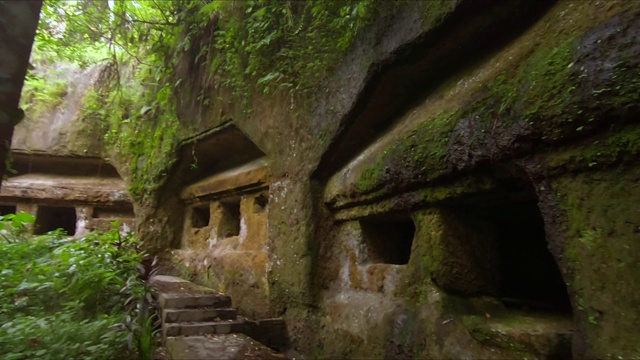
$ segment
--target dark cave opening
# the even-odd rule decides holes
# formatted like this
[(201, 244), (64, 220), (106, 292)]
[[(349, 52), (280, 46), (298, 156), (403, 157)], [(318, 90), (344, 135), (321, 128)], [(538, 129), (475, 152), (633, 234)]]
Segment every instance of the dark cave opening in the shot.
[(360, 262), (367, 264), (380, 263), (401, 265), (409, 263), (415, 231), (415, 226), (411, 218), (408, 216), (378, 216), (362, 219), (360, 221), (365, 252), (362, 257)]
[(499, 259), (497, 272), (499, 277), (499, 297), (506, 307), (512, 308), (570, 313), (571, 307), (565, 284), (555, 259), (548, 248), (543, 217), (538, 207), (536, 194), (532, 191), (500, 193), (465, 203), (462, 207), (466, 216), (472, 216), (491, 225)]
[(241, 213), (240, 212), (240, 197), (235, 197), (230, 199), (226, 199), (220, 202), (222, 207), (222, 211), (218, 231), (218, 237), (225, 238), (234, 236), (238, 236), (240, 233)]
[(72, 207), (39, 206), (38, 207), (34, 230), (34, 235), (41, 235), (61, 228), (67, 235), (72, 236), (75, 234), (76, 228), (76, 209)]
[(208, 204), (203, 206), (196, 206), (192, 207), (191, 212), (191, 226), (194, 228), (203, 228), (209, 225), (210, 219), (210, 209)]
[(10, 214), (15, 214), (17, 209), (17, 206), (13, 205), (0, 205), (0, 216), (2, 216)]
[(268, 203), (268, 195), (264, 193), (259, 195), (254, 198), (254, 208), (253, 212), (256, 213), (260, 213), (264, 212), (267, 207)]

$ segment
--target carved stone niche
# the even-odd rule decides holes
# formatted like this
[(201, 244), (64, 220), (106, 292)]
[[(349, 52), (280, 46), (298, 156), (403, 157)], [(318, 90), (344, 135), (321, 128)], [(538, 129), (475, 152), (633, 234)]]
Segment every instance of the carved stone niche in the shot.
[(183, 144), (173, 185), (179, 187), (181, 200), (185, 208), (180, 248), (173, 251), (178, 269), (186, 272), (198, 283), (212, 287), (231, 295), (241, 312), (250, 317), (267, 316), (269, 308), (267, 272), (269, 258), (267, 236), (269, 189), (269, 175), (266, 155), (243, 133), (233, 125), (224, 125)]
[(183, 248), (210, 248), (215, 246), (219, 240), (238, 237), (243, 244), (246, 239), (247, 233), (259, 233), (261, 242), (265, 242), (266, 230), (260, 229), (266, 226), (266, 221), (268, 201), (268, 177), (266, 160), (262, 158), (241, 166), (205, 178), (183, 189), (181, 196), (186, 206), (186, 214), (183, 231)]
[(124, 182), (117, 172), (116, 168), (103, 159), (89, 156), (67, 156), (55, 155), (42, 152), (28, 152), (15, 148), (12, 153), (15, 171), (5, 183), (0, 192), (0, 214), (15, 212), (27, 212), (37, 218), (31, 229), (36, 236), (61, 228), (70, 236), (82, 236), (90, 231), (111, 229), (113, 221), (118, 220), (122, 231), (128, 232), (135, 229), (135, 218), (133, 206)]

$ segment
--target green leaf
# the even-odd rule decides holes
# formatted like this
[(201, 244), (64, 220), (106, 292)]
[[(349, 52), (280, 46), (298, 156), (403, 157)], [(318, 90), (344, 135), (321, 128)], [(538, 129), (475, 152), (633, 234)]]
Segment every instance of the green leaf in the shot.
[(148, 113), (152, 110), (152, 107), (150, 106), (144, 106), (140, 111), (140, 115), (144, 115)]
[(34, 223), (35, 221), (35, 217), (28, 213), (24, 212), (18, 212), (20, 213), (16, 214), (14, 219), (23, 223)]

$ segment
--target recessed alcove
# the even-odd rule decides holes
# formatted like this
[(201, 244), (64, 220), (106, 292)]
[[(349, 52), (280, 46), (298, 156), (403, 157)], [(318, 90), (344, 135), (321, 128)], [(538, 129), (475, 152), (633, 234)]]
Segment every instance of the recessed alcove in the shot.
[(39, 206), (38, 207), (34, 229), (34, 235), (41, 235), (61, 228), (67, 235), (74, 236), (76, 229), (76, 209), (73, 207)]
[(208, 204), (204, 205), (195, 206), (191, 208), (191, 224), (192, 228), (203, 228), (209, 225), (210, 221), (210, 209)]
[(13, 205), (0, 205), (0, 216), (2, 216), (10, 214), (15, 214), (16, 212), (17, 206)]
[(241, 214), (240, 211), (240, 197), (234, 197), (220, 201), (221, 209), (221, 216), (218, 228), (218, 237), (225, 238), (239, 235), (240, 231)]
[(103, 159), (98, 157), (90, 156), (67, 156), (55, 155), (44, 152), (33, 152), (17, 149), (13, 149), (11, 155), (13, 159), (13, 167), (17, 175), (32, 174), (50, 174), (74, 176), (87, 177), (107, 178), (116, 179), (121, 178), (116, 168)]
[(498, 276), (498, 296), (507, 308), (549, 311), (571, 313), (571, 308), (566, 287), (556, 262), (548, 248), (543, 219), (537, 204), (537, 198), (532, 189), (510, 187), (503, 190), (466, 199), (454, 206), (449, 207), (449, 211), (461, 217), (472, 218), (484, 222), (491, 230), (492, 244), (488, 245), (496, 247), (498, 259), (493, 272)]
[(264, 193), (262, 193), (254, 198), (254, 205), (253, 212), (256, 213), (260, 213), (264, 212), (268, 204), (268, 195)]
[(360, 258), (360, 264), (393, 264), (400, 265), (407, 264), (409, 260), (415, 232), (415, 226), (411, 218), (407, 215), (390, 215), (369, 217), (360, 220), (360, 224), (362, 231), (362, 246), (363, 252)]
[(100, 207), (93, 207), (92, 217), (95, 218), (112, 219), (131, 218), (135, 217), (134, 211), (132, 205), (122, 205), (124, 206)]
[(209, 177), (223, 173), (232, 169), (236, 169), (265, 157), (265, 153), (246, 135), (232, 123), (228, 123), (216, 128), (208, 130), (182, 142), (179, 151), (179, 158), (172, 171), (175, 175), (176, 184), (182, 187), (191, 185)]

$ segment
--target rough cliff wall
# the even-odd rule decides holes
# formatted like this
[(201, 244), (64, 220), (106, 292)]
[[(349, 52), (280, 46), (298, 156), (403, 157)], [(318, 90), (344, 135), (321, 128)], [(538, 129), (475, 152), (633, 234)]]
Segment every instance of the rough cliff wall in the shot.
[[(258, 306), (261, 315), (284, 316), (294, 346), (316, 357), (541, 358), (602, 358), (639, 356), (638, 249), (638, 123), (640, 6), (635, 2), (460, 2), (411, 2), (375, 20), (359, 38), (317, 92), (300, 97), (293, 92), (251, 93), (250, 101), (210, 88), (186, 53), (177, 70), (185, 75), (179, 119), (195, 133), (232, 124), (267, 157), (269, 172), (268, 214), (266, 223), (267, 283), (252, 293), (238, 280), (223, 282), (226, 290), (240, 289), (257, 303), (243, 302), (240, 310), (249, 313)], [(182, 154), (153, 203), (139, 203), (140, 234), (156, 249), (181, 248), (185, 214), (181, 190), (198, 179), (231, 168), (206, 161), (206, 152), (195, 158), (195, 142), (184, 142)], [(204, 104), (191, 99), (201, 91), (212, 91), (211, 102)], [(234, 158), (238, 153), (229, 150), (224, 157)], [(225, 152), (224, 144), (213, 150)]]
[(84, 111), (86, 106), (90, 102), (87, 98), (95, 89), (101, 73), (105, 67), (101, 65), (95, 65), (84, 69), (72, 63), (38, 64), (32, 72), (32, 79), (27, 81), (23, 95), (22, 104), (26, 114), (25, 119), (16, 127), (12, 142), (12, 148), (30, 152), (44, 152), (57, 155), (102, 156), (107, 153), (105, 147), (105, 136), (109, 127), (104, 122), (86, 118)]

